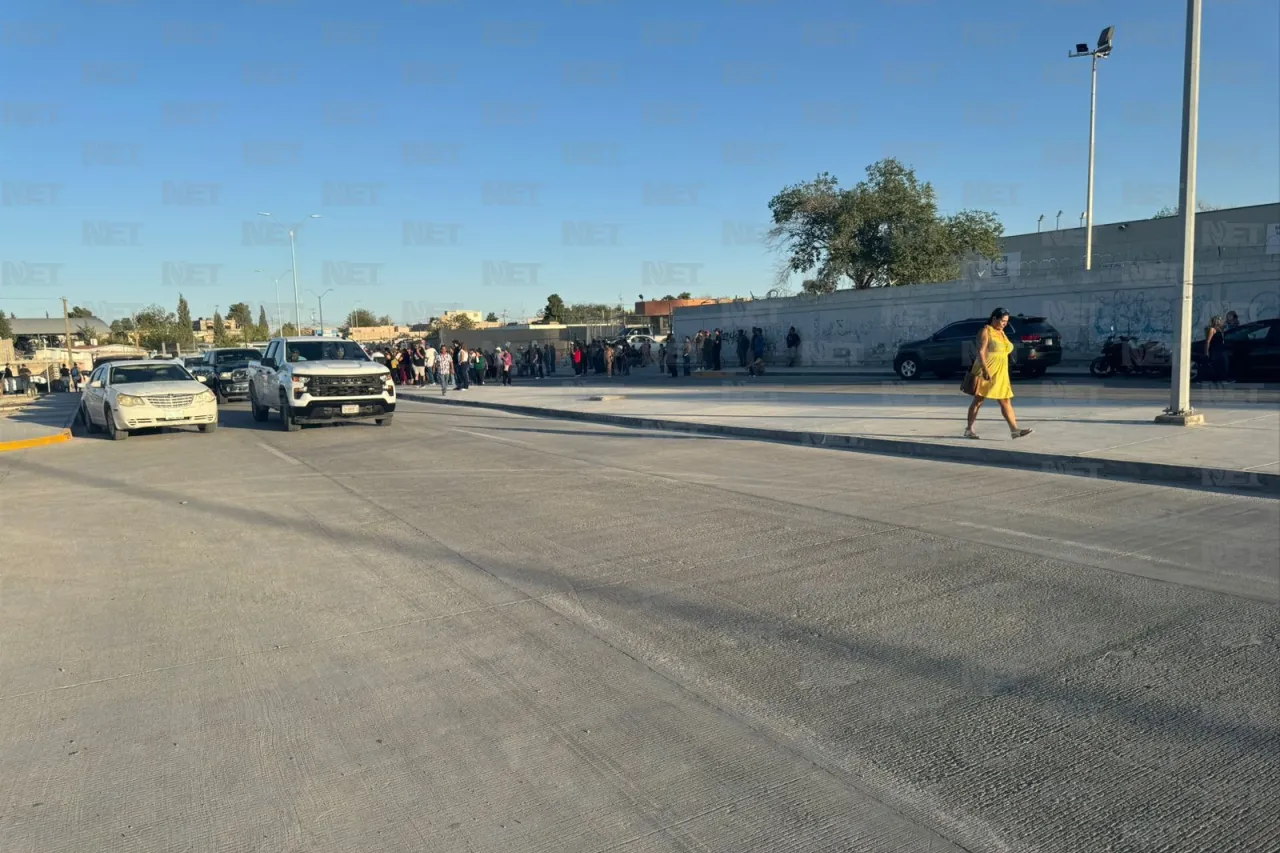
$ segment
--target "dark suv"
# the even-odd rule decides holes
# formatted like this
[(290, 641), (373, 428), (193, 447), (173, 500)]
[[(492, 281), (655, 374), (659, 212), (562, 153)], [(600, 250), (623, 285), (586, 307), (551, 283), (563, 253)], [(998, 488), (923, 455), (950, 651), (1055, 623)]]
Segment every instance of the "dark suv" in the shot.
[[(977, 339), (982, 326), (989, 321), (983, 317), (953, 322), (927, 339), (902, 343), (894, 360), (894, 369), (901, 378), (911, 380), (930, 372), (941, 378), (949, 378), (969, 368), (977, 354)], [(1005, 332), (1014, 348), (1010, 356), (1010, 371), (1029, 377), (1040, 377), (1050, 367), (1060, 363), (1062, 356), (1061, 334), (1044, 318), (1018, 315), (1011, 318)]]
[(221, 348), (205, 351), (203, 363), (191, 371), (198, 376), (205, 375), (207, 387), (215, 392), (220, 401), (247, 399), (250, 374), (249, 365), (260, 360), (263, 354), (255, 348)]

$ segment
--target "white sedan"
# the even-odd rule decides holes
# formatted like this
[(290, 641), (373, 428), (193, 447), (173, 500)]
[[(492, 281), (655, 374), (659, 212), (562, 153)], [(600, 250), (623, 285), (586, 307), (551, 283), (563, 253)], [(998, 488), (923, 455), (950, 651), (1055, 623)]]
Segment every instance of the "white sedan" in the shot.
[(89, 433), (104, 429), (113, 440), (127, 439), (131, 430), (196, 424), (201, 432), (214, 432), (219, 424), (216, 396), (179, 363), (171, 360), (149, 359), (103, 363), (95, 369), (84, 386), (78, 415)]

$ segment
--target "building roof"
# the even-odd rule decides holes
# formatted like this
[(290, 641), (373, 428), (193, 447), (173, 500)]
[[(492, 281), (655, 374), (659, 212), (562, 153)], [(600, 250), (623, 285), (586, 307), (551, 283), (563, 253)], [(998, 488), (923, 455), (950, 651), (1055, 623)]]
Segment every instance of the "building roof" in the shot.
[[(9, 322), (14, 336), (62, 336), (66, 333), (64, 320), (60, 317), (55, 319), (37, 318), (26, 318), (10, 317)], [(100, 319), (95, 317), (85, 318), (70, 318), (71, 331), (73, 335), (81, 328), (87, 325), (93, 328), (95, 332), (102, 336), (110, 334), (110, 326)]]

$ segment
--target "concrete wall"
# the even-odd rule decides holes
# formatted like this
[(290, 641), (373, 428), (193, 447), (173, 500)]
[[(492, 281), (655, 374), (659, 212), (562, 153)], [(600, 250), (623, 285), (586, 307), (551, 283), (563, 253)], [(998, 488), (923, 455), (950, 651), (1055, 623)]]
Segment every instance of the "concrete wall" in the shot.
[[(760, 325), (765, 331), (769, 360), (785, 357), (785, 334), (794, 325), (802, 337), (801, 359), (806, 366), (889, 366), (899, 343), (926, 337), (953, 320), (986, 316), (999, 305), (1013, 313), (1045, 316), (1063, 333), (1064, 363), (1083, 364), (1095, 357), (1113, 325), (1118, 333), (1173, 341), (1177, 293), (1180, 286), (1180, 264), (1147, 262), (1054, 274), (977, 276), (956, 282), (857, 291), (847, 290), (832, 294), (723, 304), (678, 310), (674, 316), (675, 335), (680, 339), (701, 329), (718, 328), (727, 333)], [(1197, 264), (1194, 327), (1202, 330), (1211, 315), (1236, 310), (1242, 322), (1280, 316), (1280, 254), (1259, 253), (1243, 258), (1211, 258)]]

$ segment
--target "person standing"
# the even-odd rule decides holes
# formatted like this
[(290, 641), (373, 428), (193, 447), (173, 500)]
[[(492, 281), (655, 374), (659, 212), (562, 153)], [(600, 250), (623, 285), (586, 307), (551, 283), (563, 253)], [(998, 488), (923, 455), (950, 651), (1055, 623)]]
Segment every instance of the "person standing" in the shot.
[(457, 343), (456, 386), (457, 391), (467, 390), (469, 385), (470, 354), (463, 343)]
[(65, 364), (63, 364), (60, 369), (59, 373), (61, 381), (61, 386), (64, 391), (69, 391), (71, 387), (71, 372), (69, 367)]
[(694, 350), (692, 338), (686, 335), (684, 339), (682, 355), (683, 363), (683, 375), (688, 378), (691, 374), (691, 367)]
[(11, 364), (6, 364), (3, 372), (2, 381), (3, 394), (10, 394), (15, 393), (16, 389), (14, 381), (14, 375)]
[(1223, 316), (1217, 315), (1211, 318), (1210, 325), (1206, 329), (1205, 354), (1209, 362), (1211, 382), (1225, 382), (1228, 374), (1228, 357), (1226, 343), (1224, 335), (1225, 329)]
[(765, 351), (765, 342), (762, 328), (756, 327), (753, 330), (751, 345), (753, 362), (763, 362)]
[(546, 361), (549, 374), (554, 375), (556, 372), (556, 365), (558, 354), (554, 343), (549, 342), (546, 346)]
[(606, 368), (606, 375), (611, 378), (613, 374), (613, 368), (615, 357), (615, 352), (614, 347), (608, 346), (605, 350), (604, 356)]
[(426, 361), (425, 354), (420, 343), (414, 346), (411, 352), (410, 359), (412, 366), (414, 378), (414, 385), (417, 387), (424, 387), (426, 380)]
[(800, 337), (794, 326), (790, 327), (786, 339), (786, 343), (788, 350), (788, 363), (790, 367), (795, 367), (799, 360), (799, 355)]
[(1010, 429), (1012, 438), (1016, 439), (1031, 434), (1033, 429), (1019, 429), (1011, 401), (1014, 396), (1009, 376), (1008, 359), (1014, 348), (1004, 331), (1009, 321), (1009, 313), (1002, 308), (997, 308), (991, 314), (988, 321), (979, 333), (977, 345), (978, 353), (965, 384), (973, 389), (973, 399), (968, 409), (964, 438), (979, 439), (974, 427), (979, 410), (986, 399), (997, 400), (1002, 414)]
[(717, 372), (722, 370), (722, 350), (723, 342), (721, 330), (717, 329), (714, 332), (712, 353), (714, 368)]
[(580, 345), (575, 343), (571, 352), (571, 359), (575, 375), (580, 376), (583, 371), (583, 351)]
[(73, 363), (71, 368), (70, 375), (72, 391), (79, 392), (82, 378), (82, 374), (80, 369), (78, 363)]
[(668, 373), (671, 378), (677, 378), (678, 374), (678, 353), (674, 341), (669, 341), (664, 350), (665, 363)]
[(477, 349), (473, 355), (473, 369), (475, 376), (475, 383), (479, 386), (483, 386), (487, 368), (487, 362), (483, 350)]
[(440, 387), (442, 396), (446, 396), (448, 388), (453, 381), (454, 367), (454, 363), (447, 348), (442, 348), (437, 364), (436, 376)]
[(429, 344), (426, 349), (424, 355), (424, 363), (429, 383), (434, 384), (437, 382), (436, 372), (437, 368), (438, 353), (434, 346)]
[(509, 387), (512, 383), (512, 371), (514, 359), (509, 349), (501, 351), (502, 384)]

